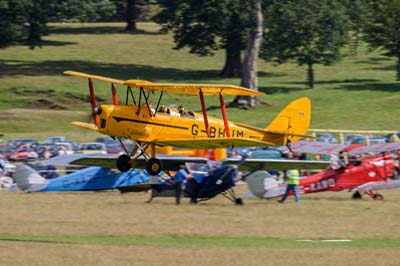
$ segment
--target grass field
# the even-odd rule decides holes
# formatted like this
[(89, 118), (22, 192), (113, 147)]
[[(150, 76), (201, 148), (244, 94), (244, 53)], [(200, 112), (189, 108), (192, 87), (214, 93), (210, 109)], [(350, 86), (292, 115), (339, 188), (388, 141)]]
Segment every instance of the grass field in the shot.
[[(0, 230), (0, 265), (205, 265), (372, 265), (399, 265), (398, 253), (400, 246), (400, 228), (398, 224), (400, 217), (398, 206), (400, 195), (397, 190), (385, 192), (385, 201), (375, 201), (369, 198), (358, 201), (350, 200), (350, 192), (325, 193), (303, 196), (300, 204), (295, 204), (292, 197), (285, 204), (255, 199), (246, 199), (244, 207), (235, 206), (221, 196), (195, 206), (188, 204), (187, 200), (177, 207), (170, 198), (156, 198), (152, 204), (144, 203), (148, 196), (143, 193), (122, 195), (116, 192), (56, 193), (28, 194), (0, 191), (2, 215)], [(318, 241), (331, 239), (351, 240), (352, 241), (331, 243)], [(242, 185), (237, 189), (242, 192), (246, 190), (246, 186)], [(298, 240), (314, 240), (314, 242), (303, 242)]]
[[(119, 79), (137, 78), (160, 82), (228, 83), (237, 85), (241, 82), (237, 79), (221, 79), (218, 75), (224, 63), (224, 51), (219, 51), (214, 57), (200, 57), (190, 54), (185, 50), (173, 50), (172, 36), (158, 33), (157, 25), (150, 23), (139, 24), (140, 31), (134, 35), (123, 32), (123, 24), (54, 24), (41, 49), (30, 50), (22, 45), (0, 50), (0, 132), (6, 133), (6, 139), (18, 137), (34, 137), (41, 140), (48, 135), (65, 135), (78, 141), (90, 140), (95, 136), (75, 129), (69, 123), (77, 118), (88, 122), (88, 96), (86, 80), (66, 76), (61, 73), (69, 69), (113, 77)], [(305, 89), (306, 69), (290, 63), (277, 66), (259, 60), (259, 79), (260, 89), (268, 94), (260, 99), (265, 103), (255, 109), (247, 111), (230, 108), (228, 118), (234, 121), (245, 121), (252, 125), (263, 127), (287, 104), (295, 98), (306, 96), (311, 98), (313, 105), (312, 128), (391, 130), (398, 130), (399, 126), (395, 119), (400, 115), (398, 104), (400, 97), (400, 85), (395, 80), (395, 63), (393, 59), (382, 56), (380, 51), (368, 51), (364, 46), (357, 57), (345, 57), (344, 60), (333, 66), (315, 66), (316, 78), (316, 86), (314, 90)], [(168, 95), (168, 102), (183, 103), (192, 110), (199, 111), (200, 107), (198, 97), (187, 97), (179, 95)], [(110, 100), (110, 94), (108, 85), (96, 82), (96, 95), (103, 100)], [(209, 106), (218, 105), (217, 97), (209, 97), (205, 100)], [(219, 110), (212, 110), (209, 114), (220, 116)], [(126, 91), (122, 90), (120, 96), (121, 99)]]

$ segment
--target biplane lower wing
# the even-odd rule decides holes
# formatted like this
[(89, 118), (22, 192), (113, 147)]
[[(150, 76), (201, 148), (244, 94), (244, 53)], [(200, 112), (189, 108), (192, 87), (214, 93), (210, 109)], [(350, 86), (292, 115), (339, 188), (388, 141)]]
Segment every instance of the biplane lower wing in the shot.
[(296, 160), (274, 159), (255, 159), (249, 158), (242, 161), (242, 159), (229, 158), (222, 161), (222, 164), (226, 165), (237, 164), (240, 171), (247, 171), (264, 170), (268, 171), (273, 170), (278, 171), (282, 170), (297, 169), (323, 169), (329, 166), (330, 162), (326, 161), (306, 160)]
[[(112, 155), (94, 154), (90, 155), (86, 154), (74, 154), (72, 155), (58, 156), (52, 159), (46, 160), (46, 164), (58, 166), (72, 165), (81, 166), (97, 166), (107, 168), (116, 168), (116, 162), (119, 155)], [(179, 166), (183, 163), (188, 162), (201, 163), (205, 164), (209, 161), (205, 158), (198, 157), (178, 156), (174, 156), (160, 155), (156, 158), (160, 159), (163, 169), (166, 170), (175, 171), (180, 169)], [(142, 156), (132, 161), (132, 168), (142, 169), (146, 169), (147, 162)]]
[(400, 180), (391, 180), (389, 181), (369, 182), (365, 184), (359, 186), (351, 190), (351, 192), (357, 192), (355, 191), (362, 192), (363, 192), (371, 190), (380, 190), (395, 189), (400, 188)]
[(98, 131), (98, 127), (96, 125), (88, 123), (77, 121), (73, 122), (72, 121), (72, 125), (73, 125), (86, 129), (88, 129), (94, 131)]
[(194, 139), (186, 139), (168, 140), (164, 140), (156, 141), (157, 145), (164, 146), (173, 146), (183, 148), (208, 149), (221, 148), (232, 148), (264, 146), (271, 146), (275, 144), (263, 141), (241, 138), (196, 138)]
[(28, 166), (20, 163), (17, 167), (15, 175), (15, 180), (18, 188), (23, 191), (28, 192), (40, 192), (63, 191), (92, 191), (116, 189), (130, 187), (130, 191), (145, 191), (158, 183), (157, 180), (158, 176), (155, 176), (155, 182), (145, 171), (133, 169), (124, 173), (118, 172), (108, 168), (96, 167), (89, 167), (52, 179), (48, 179), (40, 175), (40, 173)]

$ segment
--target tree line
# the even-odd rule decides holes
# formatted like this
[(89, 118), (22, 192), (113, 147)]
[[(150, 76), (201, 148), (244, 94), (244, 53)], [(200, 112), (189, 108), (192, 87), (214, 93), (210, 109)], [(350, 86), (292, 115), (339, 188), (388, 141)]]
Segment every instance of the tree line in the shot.
[[(396, 0), (258, 0), (62, 0), (0, 0), (0, 49), (15, 44), (25, 43), (32, 49), (41, 45), (41, 38), (48, 33), (47, 23), (53, 21), (126, 21), (126, 31), (135, 31), (137, 22), (145, 19), (152, 20), (161, 25), (162, 32), (172, 32), (176, 49), (188, 47), (190, 52), (202, 56), (210, 56), (219, 50), (225, 50), (225, 64), (220, 74), (224, 77), (242, 77), (242, 86), (257, 90), (257, 58), (280, 64), (289, 61), (295, 61), (298, 65), (307, 67), (307, 86), (313, 89), (315, 81), (314, 64), (331, 65), (341, 59), (343, 47), (348, 46), (352, 54), (356, 54), (360, 42), (365, 41), (373, 48), (383, 47), (386, 56), (397, 57), (396, 78), (400, 81), (400, 1)], [(235, 99), (237, 104), (255, 105), (257, 99)]]

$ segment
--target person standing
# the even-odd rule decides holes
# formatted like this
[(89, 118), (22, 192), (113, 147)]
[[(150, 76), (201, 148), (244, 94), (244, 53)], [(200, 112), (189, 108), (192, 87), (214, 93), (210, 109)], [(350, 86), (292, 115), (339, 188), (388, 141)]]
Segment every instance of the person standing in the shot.
[(187, 180), (192, 178), (192, 176), (188, 169), (186, 168), (185, 164), (181, 164), (179, 169), (174, 176), (175, 184), (175, 188), (176, 204), (180, 204), (181, 199), (182, 195), (182, 189), (183, 183)]
[(299, 203), (300, 199), (299, 192), (299, 185), (300, 177), (299, 170), (295, 169), (294, 169), (286, 171), (285, 177), (284, 177), (287, 184), (287, 187), (285, 193), (280, 200), (278, 200), (279, 203), (283, 203), (286, 199), (290, 192), (293, 191), (295, 198), (296, 203)]

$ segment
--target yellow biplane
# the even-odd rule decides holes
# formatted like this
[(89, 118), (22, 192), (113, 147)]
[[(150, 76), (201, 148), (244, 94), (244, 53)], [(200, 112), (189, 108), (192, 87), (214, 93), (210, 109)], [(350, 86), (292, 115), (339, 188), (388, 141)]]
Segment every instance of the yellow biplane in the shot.
[[(234, 122), (228, 121), (223, 95), (240, 96), (259, 96), (263, 93), (232, 85), (188, 84), (174, 84), (154, 83), (143, 80), (120, 80), (72, 71), (65, 71), (64, 74), (87, 78), (88, 82), (92, 109), (95, 123), (75, 122), (71, 124), (87, 129), (93, 130), (118, 139), (126, 153), (119, 156), (116, 162), (116, 167), (123, 172), (128, 171), (138, 157), (143, 157), (146, 161), (146, 169), (151, 176), (159, 173), (163, 168), (162, 162), (156, 156), (156, 146), (171, 146), (185, 148), (205, 149), (224, 148), (289, 145), (306, 136), (310, 121), (311, 111), (311, 104), (309, 98), (301, 98), (292, 102), (278, 114), (274, 120), (264, 129)], [(166, 107), (160, 103), (165, 93), (173, 93), (199, 96), (202, 113), (196, 113)], [(92, 79), (111, 83), (111, 89), (114, 103), (97, 106)], [(205, 100), (205, 95), (215, 95), (219, 97), (222, 119), (207, 116)], [(124, 104), (119, 104), (115, 84), (126, 86), (126, 99)], [(120, 139), (129, 139), (135, 141), (135, 147), (129, 152)], [(150, 103), (150, 97), (158, 97), (157, 104), (154, 108)]]

